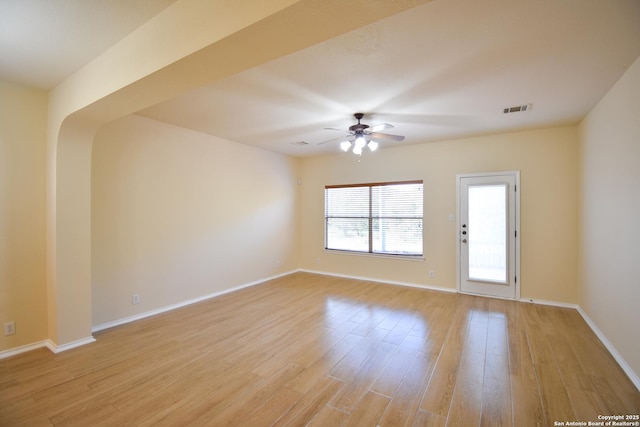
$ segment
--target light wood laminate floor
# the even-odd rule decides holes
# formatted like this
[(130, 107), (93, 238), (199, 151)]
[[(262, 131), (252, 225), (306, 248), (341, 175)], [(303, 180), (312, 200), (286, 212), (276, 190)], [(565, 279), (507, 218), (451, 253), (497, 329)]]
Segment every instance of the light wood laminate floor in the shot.
[(599, 415), (632, 415), (640, 413), (640, 394), (575, 310), (433, 291), (303, 273), (298, 273), (164, 314), (96, 333), (96, 343), (55, 355), (42, 349), (0, 361), (0, 425), (154, 426), (158, 425), (265, 426), (403, 426), (407, 425), (494, 426), (553, 426), (555, 421), (597, 421)]

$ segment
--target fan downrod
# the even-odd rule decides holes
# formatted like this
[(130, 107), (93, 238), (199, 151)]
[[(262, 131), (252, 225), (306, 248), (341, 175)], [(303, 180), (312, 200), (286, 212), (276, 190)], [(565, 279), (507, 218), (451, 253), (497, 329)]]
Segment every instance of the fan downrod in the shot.
[(360, 123), (360, 120), (364, 117), (364, 113), (355, 113), (354, 116), (358, 121), (359, 122), (355, 125), (350, 126), (349, 129), (352, 132), (359, 133), (363, 133), (365, 129), (369, 128), (369, 125), (363, 124)]

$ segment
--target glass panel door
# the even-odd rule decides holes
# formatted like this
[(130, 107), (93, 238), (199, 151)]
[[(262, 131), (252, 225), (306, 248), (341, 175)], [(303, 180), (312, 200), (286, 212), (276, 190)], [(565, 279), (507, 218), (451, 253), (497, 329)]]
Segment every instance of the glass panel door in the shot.
[(518, 215), (518, 197), (517, 186), (519, 178), (518, 171), (492, 174), (458, 175), (458, 207), (458, 282), (460, 292), (507, 298), (519, 298), (517, 279), (518, 251), (517, 233)]
[(468, 263), (469, 278), (475, 280), (499, 282), (503, 284), (507, 282), (507, 226), (506, 185), (500, 184), (498, 185), (481, 185), (468, 187), (468, 244), (469, 248)]

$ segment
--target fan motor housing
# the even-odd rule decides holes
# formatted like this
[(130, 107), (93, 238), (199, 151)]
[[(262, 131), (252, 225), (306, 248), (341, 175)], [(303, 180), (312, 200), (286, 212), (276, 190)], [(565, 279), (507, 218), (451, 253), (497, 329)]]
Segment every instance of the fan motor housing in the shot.
[(363, 133), (369, 126), (365, 124), (361, 124), (360, 121), (364, 116), (364, 113), (355, 113), (354, 116), (358, 121), (359, 122), (355, 125), (350, 126), (349, 129), (352, 132), (359, 133)]
[(358, 123), (358, 124), (350, 126), (349, 129), (350, 131), (355, 132), (362, 132), (368, 128), (369, 128), (369, 125), (363, 124)]

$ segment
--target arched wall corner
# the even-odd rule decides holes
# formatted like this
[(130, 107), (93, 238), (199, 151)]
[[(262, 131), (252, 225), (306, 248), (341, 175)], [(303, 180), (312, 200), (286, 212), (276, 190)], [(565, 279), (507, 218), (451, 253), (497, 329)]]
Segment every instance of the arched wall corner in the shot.
[(49, 339), (59, 346), (91, 340), (91, 222), (91, 149), (95, 133), (99, 127), (98, 123), (84, 120), (80, 117), (70, 116), (61, 124), (57, 140), (55, 158), (55, 188), (54, 203), (50, 210), (52, 224), (55, 234), (50, 253), (55, 257), (50, 265), (48, 294), (49, 306)]
[(181, 0), (172, 5), (81, 69), (50, 92), (48, 118), (47, 151), (47, 296), (48, 339), (58, 348), (68, 348), (91, 341), (91, 150), (95, 133), (104, 124), (176, 96), (184, 92), (259, 65), (416, 6), (430, 0), (400, 0), (392, 2), (381, 0), (359, 0), (347, 2), (336, 0), (244, 0), (236, 2)]

